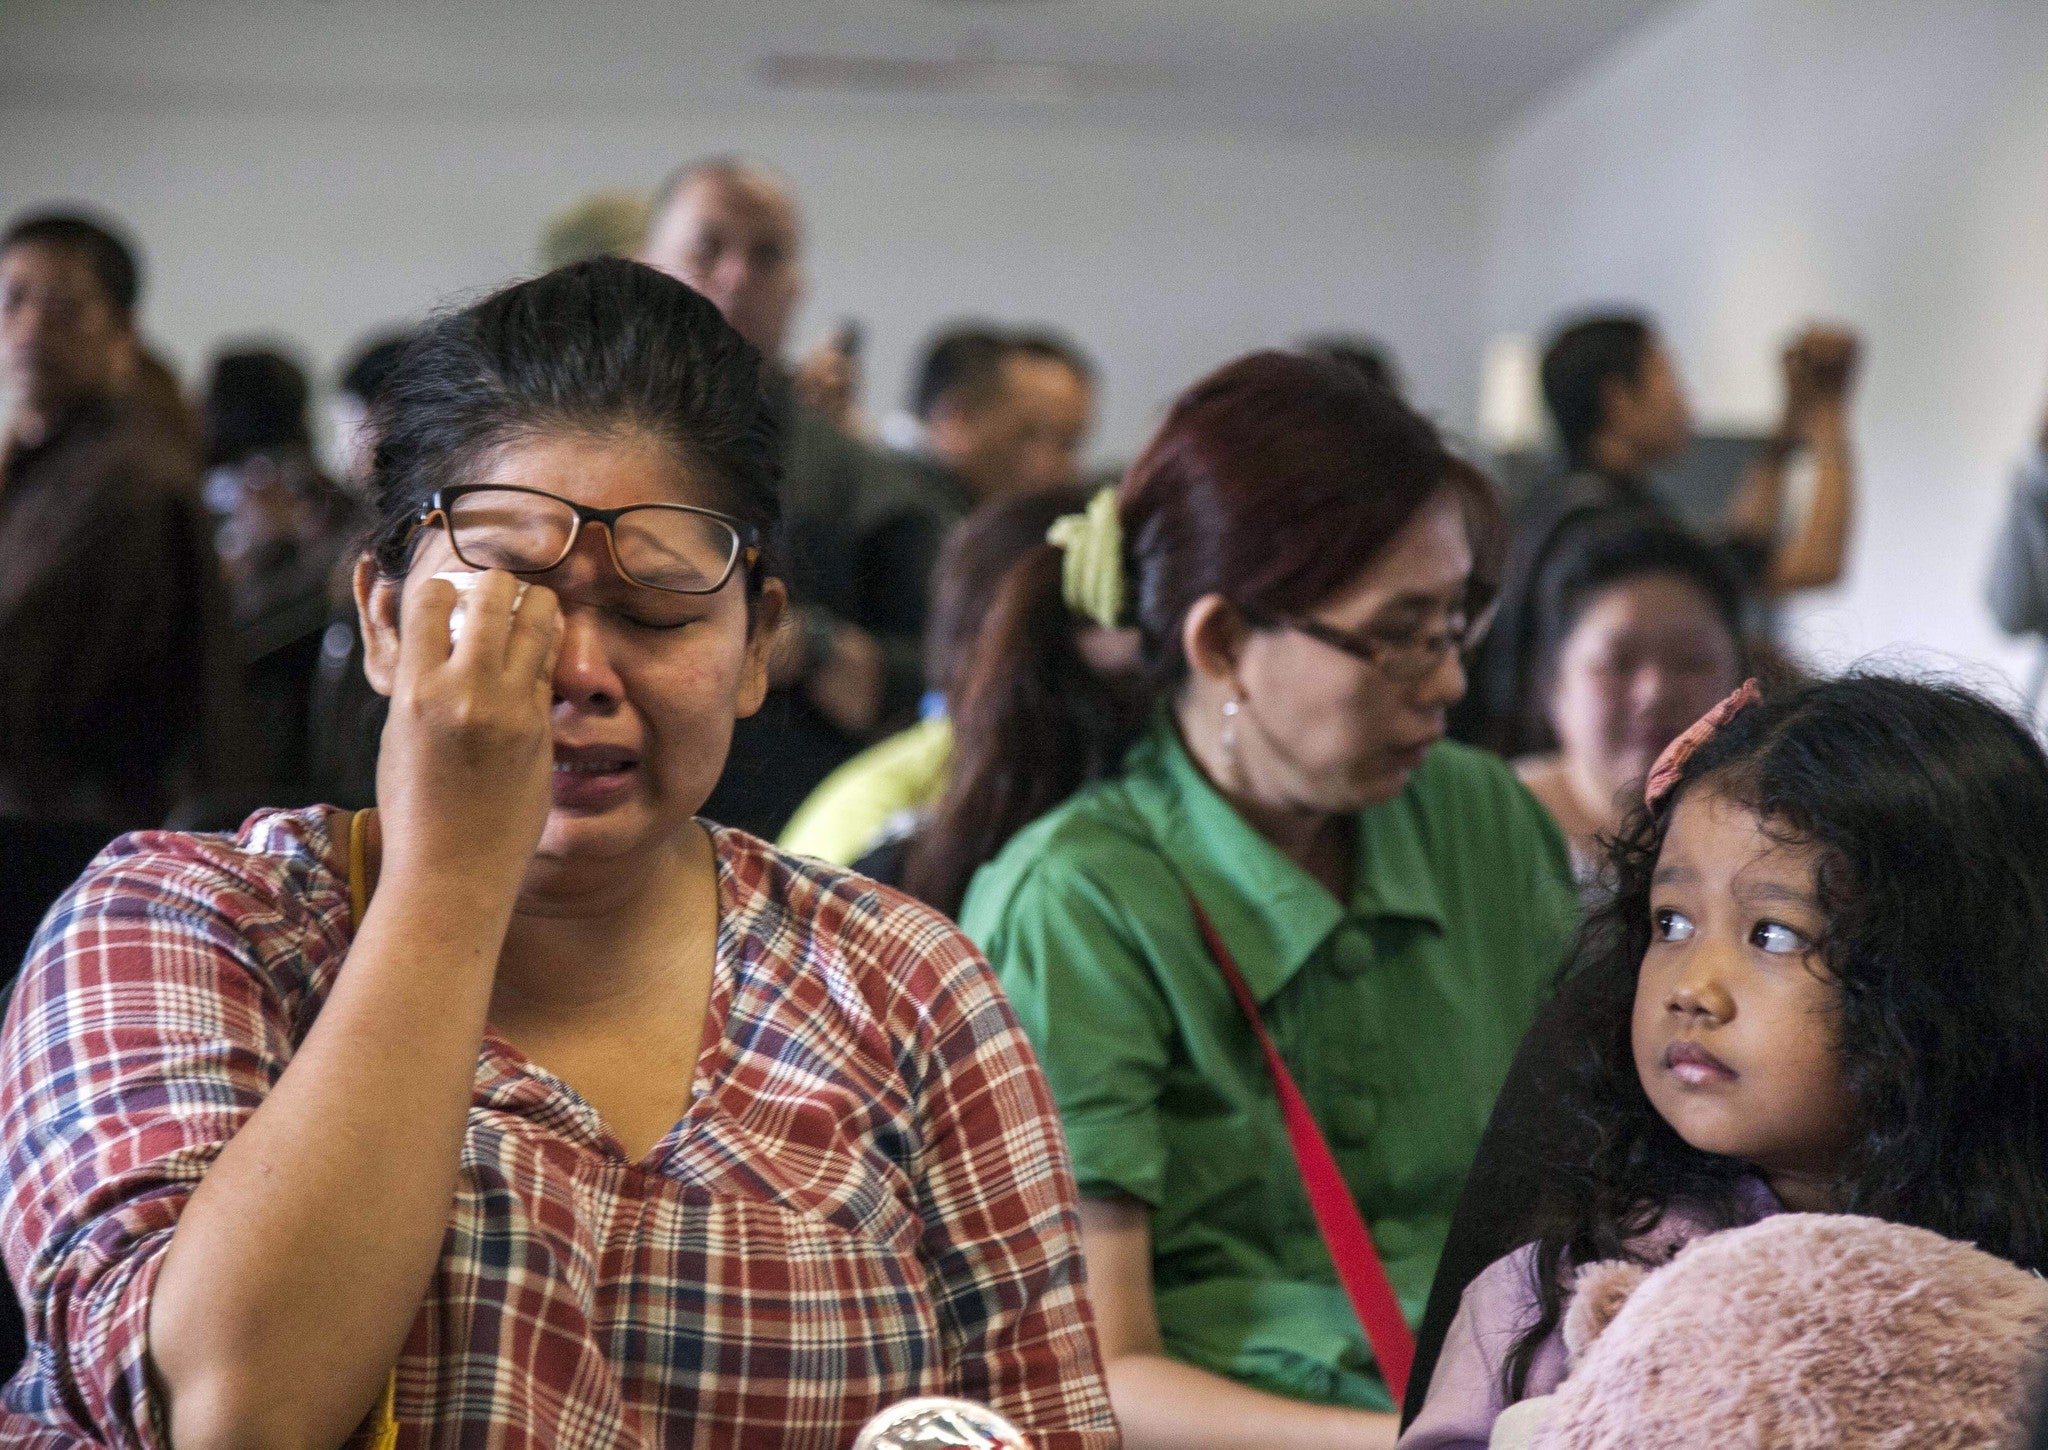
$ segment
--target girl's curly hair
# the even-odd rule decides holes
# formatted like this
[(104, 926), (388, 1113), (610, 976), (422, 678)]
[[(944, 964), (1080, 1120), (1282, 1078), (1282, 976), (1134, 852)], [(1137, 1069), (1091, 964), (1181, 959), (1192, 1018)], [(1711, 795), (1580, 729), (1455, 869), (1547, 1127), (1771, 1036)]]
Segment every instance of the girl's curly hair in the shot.
[(1560, 1321), (1571, 1266), (1632, 1255), (1629, 1245), (1678, 1203), (1710, 1225), (1732, 1225), (1746, 1164), (1691, 1148), (1652, 1108), (1634, 1066), (1630, 1023), (1638, 973), (1651, 933), (1651, 879), (1673, 811), (1689, 793), (1706, 789), (1752, 810), (1769, 831), (1818, 848), (1816, 896), (1827, 927), (1815, 951), (1840, 992), (1842, 1061), (1855, 1114), (1853, 1144), (1837, 1183), (1841, 1210), (1927, 1228), (2035, 1269), (2048, 1269), (2048, 759), (2021, 722), (1965, 688), (1856, 674), (1775, 694), (1736, 717), (1694, 754), (1666, 799), (1635, 813), (1608, 847), (1606, 894), (1589, 915), (1555, 1005), (1564, 1058), (1551, 1085), (1558, 1139), (1546, 1145), (1534, 1269), (1540, 1317), (1524, 1331), (1505, 1367), (1509, 1395), (1520, 1397), (1536, 1349)]

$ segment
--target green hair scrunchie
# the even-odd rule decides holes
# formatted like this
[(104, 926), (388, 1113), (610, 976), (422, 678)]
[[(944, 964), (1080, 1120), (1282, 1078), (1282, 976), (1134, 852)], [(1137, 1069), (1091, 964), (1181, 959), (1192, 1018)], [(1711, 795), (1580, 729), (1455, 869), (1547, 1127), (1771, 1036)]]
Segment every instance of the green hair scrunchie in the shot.
[(1063, 551), (1062, 598), (1069, 608), (1105, 628), (1116, 628), (1122, 622), (1125, 594), (1122, 533), (1115, 489), (1107, 486), (1096, 493), (1083, 513), (1063, 516), (1051, 524), (1046, 541)]

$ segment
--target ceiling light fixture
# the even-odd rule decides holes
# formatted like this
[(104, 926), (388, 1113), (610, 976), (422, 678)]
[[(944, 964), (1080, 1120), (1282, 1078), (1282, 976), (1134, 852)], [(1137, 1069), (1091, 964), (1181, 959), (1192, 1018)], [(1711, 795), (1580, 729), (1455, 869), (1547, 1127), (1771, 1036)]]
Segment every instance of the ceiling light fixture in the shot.
[(1159, 67), (1090, 62), (1083, 63), (1012, 61), (965, 57), (948, 59), (810, 54), (775, 54), (764, 58), (756, 68), (761, 83), (775, 89), (859, 91), (910, 94), (967, 94), (1044, 101), (1071, 101), (1099, 95), (1160, 88), (1171, 83), (1171, 75)]

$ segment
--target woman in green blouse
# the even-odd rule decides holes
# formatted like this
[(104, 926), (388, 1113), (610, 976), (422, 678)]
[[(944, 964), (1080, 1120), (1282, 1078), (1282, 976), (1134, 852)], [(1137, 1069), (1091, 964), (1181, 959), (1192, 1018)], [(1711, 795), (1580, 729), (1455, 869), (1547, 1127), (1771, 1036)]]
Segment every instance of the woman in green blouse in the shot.
[[(1407, 1318), (1419, 1320), (1457, 1195), (1506, 1067), (1564, 953), (1575, 913), (1565, 848), (1551, 820), (1497, 760), (1443, 741), (1445, 712), (1465, 689), (1460, 655), (1487, 600), (1474, 568), (1498, 521), (1490, 486), (1392, 393), (1334, 364), (1267, 352), (1230, 364), (1183, 395), (1119, 489), (1061, 527), (1003, 581), (960, 706), (958, 773), (915, 869), (943, 904), (980, 862), (960, 918), (996, 966), (1053, 1083), (1084, 1196), (1082, 1235), (1115, 1406), (1130, 1446), (1392, 1446), (1394, 1407), (1311, 1214), (1260, 1048), (1201, 937), (1189, 898), (1201, 904), (1242, 973), (1362, 1212)], [(1134, 627), (1153, 691), (1149, 708), (1099, 693), (1081, 662), (1096, 629)]]

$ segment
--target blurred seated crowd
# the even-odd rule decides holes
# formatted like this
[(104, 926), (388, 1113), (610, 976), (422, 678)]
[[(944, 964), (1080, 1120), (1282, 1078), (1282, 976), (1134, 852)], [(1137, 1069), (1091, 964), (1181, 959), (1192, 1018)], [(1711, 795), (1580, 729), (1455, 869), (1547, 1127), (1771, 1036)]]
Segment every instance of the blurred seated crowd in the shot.
[[(1877, 1190), (1863, 1160), (1691, 1118), (1682, 1094), (1761, 1057), (1625, 1057), (1627, 1003), (1572, 992), (1617, 961), (1628, 986), (1720, 916), (1629, 891), (1713, 893), (1727, 852), (1797, 909), (1844, 921), (1885, 890), (1902, 826), (1840, 806), (1820, 715), (1895, 708), (1922, 759), (1991, 759), (2002, 724), (1964, 704), (1812, 679), (1773, 635), (1781, 601), (1842, 579), (1856, 515), (1856, 336), (1815, 326), (1782, 343), (1780, 414), (1711, 512), (1659, 483), (1694, 433), (1681, 367), (1652, 318), (1614, 310), (1564, 319), (1540, 365), (1558, 456), (1520, 496), (1410, 403), (1385, 345), (1344, 332), (1289, 340), (1189, 379), (1138, 456), (1114, 470), (1090, 462), (1104, 379), (1082, 340), (1030, 319), (936, 318), (898, 413), (866, 416), (858, 327), (793, 353), (808, 237), (797, 195), (767, 166), (720, 156), (681, 166), (648, 197), (599, 195), (549, 228), (544, 275), (357, 345), (328, 384), (278, 338), (226, 339), (188, 383), (148, 343), (145, 254), (115, 218), (58, 207), (18, 215), (0, 236), (0, 355), (10, 402), (0, 472), (0, 865), (15, 882), (0, 935), (13, 1002), (6, 1035), (7, 1261), (21, 1307), (0, 1420), (8, 1444), (485, 1443), (514, 1423), (556, 1443), (635, 1444), (840, 1444), (885, 1401), (942, 1392), (994, 1405), (1042, 1446), (1395, 1445), (1405, 1401), (1415, 1446), (1577, 1442), (1507, 1439), (1524, 1399), (1566, 1422), (1569, 1266), (1639, 1252), (1668, 1200), (1546, 1198), (1512, 1148), (1601, 1071), (1641, 1110), (1573, 1163), (1636, 1131), (1688, 1237), (1800, 1208), (1915, 1222), (2037, 1268), (2024, 1235)], [(2048, 628), (2048, 437), (2017, 479), (1990, 590), (2009, 630)], [(1795, 990), (1698, 978), (1634, 1001), (1660, 1023), (1787, 1022)], [(353, 1345), (272, 1405), (261, 1384), (330, 1332)], [(1949, 868), (1980, 882), (1967, 806), (1931, 785), (1922, 812), (1958, 820)], [(303, 1264), (291, 1259), (346, 1170), (370, 1181)], [(1924, 1002), (1827, 958), (1849, 998), (1897, 996), (1896, 1043)], [(1507, 1360), (1483, 1341), (1498, 1298), (1541, 1319)], [(1525, 1305), (1485, 1263), (1529, 1243), (1539, 1256)], [(1749, 1116), (1789, 1113), (1806, 1080), (1777, 1065)], [(535, 1389), (463, 1364), (520, 1355)], [(531, 1266), (534, 1299), (505, 1283), (507, 1254)], [(1808, 1193), (1815, 1154), (1850, 1188)], [(2007, 775), (2036, 767), (2015, 735)]]
[[(11, 393), (5, 502), (10, 741), (0, 793), (7, 816), (104, 828), (231, 823), (256, 802), (373, 802), (380, 699), (364, 685), (347, 578), (368, 514), (373, 399), (407, 342), (403, 332), (370, 336), (340, 365), (320, 425), (314, 381), (286, 343), (229, 341), (188, 389), (144, 341), (142, 256), (115, 220), (56, 210), (17, 219), (7, 234), (7, 375)], [(947, 696), (997, 580), (1056, 497), (1070, 511), (1083, 488), (1099, 378), (1086, 353), (1050, 327), (948, 323), (929, 340), (902, 410), (870, 426), (855, 404), (859, 338), (839, 333), (805, 359), (786, 356), (801, 287), (802, 226), (795, 197), (765, 168), (721, 158), (683, 167), (647, 202), (607, 193), (557, 220), (542, 249), (556, 263), (607, 251), (638, 257), (704, 292), (767, 360), (783, 428), (783, 553), (793, 600), (778, 637), (767, 704), (741, 724), (710, 815), (845, 865), (902, 838), (942, 785)], [(1453, 733), (1518, 759), (1555, 747), (1554, 692), (1565, 639), (1558, 622), (1587, 605), (1570, 559), (1623, 516), (1700, 554), (1649, 576), (1718, 570), (1713, 603), (1734, 599), (1737, 638), (1763, 644), (1772, 600), (1840, 577), (1853, 495), (1845, 412), (1856, 347), (1845, 334), (1815, 330), (1788, 347), (1785, 419), (1742, 482), (1722, 532), (1698, 533), (1653, 488), (1650, 470), (1686, 449), (1691, 419), (1675, 363), (1645, 318), (1617, 313), (1573, 321), (1551, 342), (1543, 376), (1563, 452), (1558, 474), (1522, 503), (1503, 558), (1501, 617), (1483, 642)], [(1399, 384), (1383, 345), (1335, 335), (1301, 344), (1389, 388)], [(1614, 781), (1585, 778), (1570, 805), (1549, 757), (1540, 794), (1567, 821), (1598, 825)], [(1818, 484), (1797, 521), (1785, 523), (1786, 464), (1809, 458)], [(1684, 715), (1697, 690), (1656, 708), (1664, 721)], [(1654, 670), (1719, 682), (1727, 669)], [(1630, 724), (1639, 755), (1660, 730)]]

